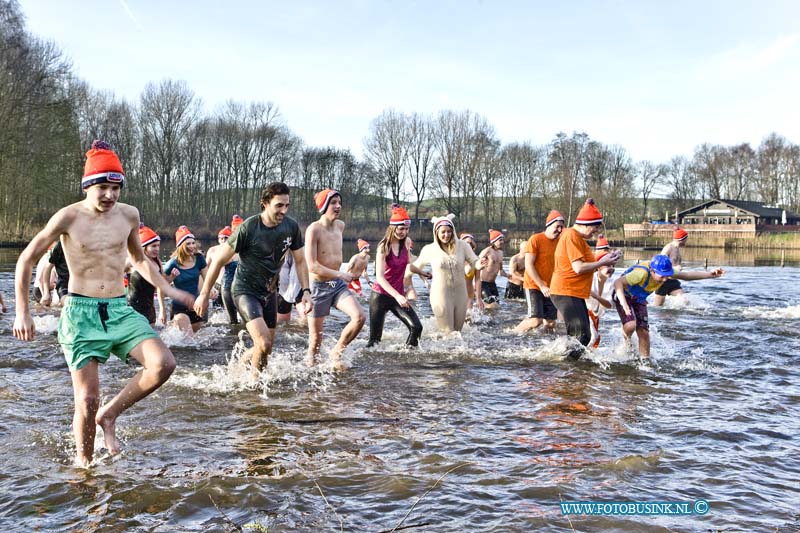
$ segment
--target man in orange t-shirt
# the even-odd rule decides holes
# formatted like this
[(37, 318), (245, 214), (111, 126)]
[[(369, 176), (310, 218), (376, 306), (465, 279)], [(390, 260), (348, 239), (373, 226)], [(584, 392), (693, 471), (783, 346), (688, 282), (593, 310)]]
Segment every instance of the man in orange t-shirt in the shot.
[[(622, 255), (617, 251), (610, 253), (597, 260), (586, 241), (592, 238), (599, 230), (603, 222), (602, 215), (590, 197), (580, 210), (573, 226), (563, 232), (555, 251), (555, 265), (550, 285), (551, 299), (565, 321), (568, 335), (576, 337), (583, 346), (587, 346), (591, 338), (591, 328), (585, 300), (590, 296), (593, 274), (598, 268), (616, 263)], [(576, 351), (568, 355), (578, 359), (583, 352)]]
[(554, 267), (554, 256), (557, 243), (564, 228), (565, 219), (558, 211), (553, 210), (547, 215), (545, 231), (534, 234), (528, 240), (525, 252), (525, 269), (523, 285), (528, 306), (528, 315), (513, 331), (521, 333), (538, 327), (544, 323), (546, 329), (551, 331), (554, 329), (557, 311), (550, 298), (550, 283)]

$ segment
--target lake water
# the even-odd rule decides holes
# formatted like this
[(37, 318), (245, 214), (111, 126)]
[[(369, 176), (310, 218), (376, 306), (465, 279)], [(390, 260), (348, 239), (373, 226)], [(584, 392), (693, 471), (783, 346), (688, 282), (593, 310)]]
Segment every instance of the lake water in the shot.
[[(654, 365), (640, 365), (625, 352), (615, 312), (602, 318), (603, 345), (593, 355), (576, 363), (563, 358), (570, 345), (564, 338), (538, 334), (518, 336), (509, 331), (526, 312), (521, 302), (504, 302), (500, 311), (480, 316), (458, 336), (436, 333), (423, 287), (417, 304), (425, 329), (419, 351), (404, 349), (405, 328), (389, 317), (383, 342), (377, 349), (366, 349), (366, 327), (345, 354), (352, 368), (341, 374), (307, 369), (302, 363), (307, 337), (302, 323), (279, 327), (275, 351), (262, 382), (253, 382), (238, 359), (242, 345), (218, 312), (194, 340), (168, 329), (161, 334), (178, 359), (178, 369), (165, 386), (121, 416), (118, 426), (125, 452), (113, 459), (103, 454), (88, 471), (72, 467), (72, 393), (69, 375), (57, 342), (55, 313), (37, 312), (37, 340), (27, 344), (13, 339), (13, 263), (19, 250), (0, 250), (0, 289), (11, 312), (0, 316), (0, 519), (3, 531), (236, 531), (382, 531), (414, 525), (409, 531), (797, 531), (800, 526), (799, 384), (800, 268), (791, 256), (781, 269), (778, 257), (705, 255), (687, 249), (688, 268), (724, 266), (728, 274), (723, 279), (686, 283), (688, 296), (651, 311)], [(693, 502), (702, 498), (710, 503), (707, 514), (684, 516), (564, 516), (559, 501)], [(113, 358), (100, 371), (104, 396), (114, 395), (136, 370)], [(330, 349), (345, 320), (336, 311), (329, 321), (323, 349)], [(626, 263), (651, 256), (653, 252), (627, 250)]]

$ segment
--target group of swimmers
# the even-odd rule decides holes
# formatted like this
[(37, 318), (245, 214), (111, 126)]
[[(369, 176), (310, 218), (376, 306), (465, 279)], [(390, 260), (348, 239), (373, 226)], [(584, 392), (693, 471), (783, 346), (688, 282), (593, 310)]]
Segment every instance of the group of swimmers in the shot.
[[(104, 430), (105, 447), (112, 455), (121, 449), (114, 429), (118, 415), (162, 385), (175, 369), (175, 358), (150, 325), (167, 322), (163, 298), (172, 298), (173, 321), (188, 332), (202, 324), (211, 298), (220, 298), (233, 324), (241, 318), (253, 341), (247, 358), (256, 373), (266, 366), (275, 338), (278, 317), (287, 317), (294, 304), (301, 316), (307, 316), (309, 332), (307, 364), (316, 365), (322, 342), (324, 321), (334, 306), (350, 318), (330, 354), (332, 367), (343, 370), (342, 352), (363, 328), (367, 318), (356, 297), (369, 260), (369, 244), (361, 240), (345, 271), (341, 270), (344, 222), (340, 218), (343, 198), (337, 190), (324, 189), (313, 197), (320, 216), (302, 235), (298, 223), (286, 214), (290, 206), (290, 188), (280, 181), (268, 185), (261, 194), (261, 212), (244, 220), (237, 216), (218, 234), (218, 243), (204, 255), (197, 253), (197, 240), (185, 225), (176, 230), (176, 252), (163, 268), (159, 259), (160, 236), (141, 223), (137, 208), (118, 202), (125, 178), (120, 160), (107, 143), (95, 141), (87, 153), (82, 186), (86, 198), (59, 210), (19, 256), (15, 276), (16, 314), (12, 333), (20, 340), (33, 340), (35, 332), (27, 295), (32, 269), (56, 240), (61, 251), (50, 253), (49, 265), (62, 254), (67, 268), (61, 281), (63, 306), (57, 334), (71, 374), (75, 402), (74, 429), (77, 465), (86, 466), (92, 462), (96, 424)], [(611, 307), (602, 290), (621, 254), (617, 251), (592, 252), (587, 243), (602, 225), (602, 216), (592, 200), (586, 202), (572, 227), (564, 231), (564, 217), (554, 210), (547, 217), (545, 231), (531, 236), (506, 273), (503, 269), (503, 233), (491, 229), (489, 246), (477, 255), (473, 235), (456, 236), (453, 214), (433, 218), (433, 240), (414, 257), (409, 232), (411, 220), (405, 208), (393, 204), (385, 235), (377, 244), (374, 279), (365, 278), (372, 289), (369, 302), (369, 347), (381, 341), (386, 314), (392, 312), (408, 329), (407, 345), (417, 347), (423, 326), (408, 298), (414, 296), (409, 277), (416, 274), (430, 284), (429, 299), (437, 327), (443, 331), (461, 331), (473, 299), (479, 308), (498, 305), (497, 274), (508, 275), (513, 296), (523, 291), (528, 304), (528, 317), (516, 328), (520, 331), (541, 326), (552, 329), (558, 313), (565, 320), (568, 334), (577, 337), (585, 347), (592, 339), (589, 297), (604, 307)], [(661, 287), (669, 279), (700, 279), (722, 275), (722, 271), (689, 273), (680, 271), (680, 248), (685, 237), (669, 246), (646, 267), (633, 267), (614, 283), (614, 300), (627, 336), (638, 333), (641, 355), (649, 355), (645, 296)], [(106, 361), (112, 352), (124, 361), (133, 358), (143, 367), (112, 400), (101, 406), (98, 365)], [(51, 293), (50, 268), (45, 265), (40, 276), (42, 297)], [(130, 270), (127, 299), (122, 278)]]

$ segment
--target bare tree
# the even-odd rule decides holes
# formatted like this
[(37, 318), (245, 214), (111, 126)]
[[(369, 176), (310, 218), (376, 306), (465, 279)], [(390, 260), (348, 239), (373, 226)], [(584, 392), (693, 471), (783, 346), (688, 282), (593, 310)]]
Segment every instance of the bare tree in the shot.
[(391, 194), (394, 203), (400, 201), (404, 187), (404, 176), (403, 169), (406, 164), (406, 159), (410, 146), (410, 138), (407, 124), (408, 120), (406, 116), (394, 110), (386, 110), (370, 124), (370, 133), (364, 143), (366, 159), (371, 166), (384, 181)]
[(641, 182), (642, 210), (642, 220), (648, 220), (648, 202), (655, 186), (661, 182), (667, 173), (667, 165), (656, 165), (648, 161), (643, 161), (639, 163), (639, 175)]
[(415, 112), (408, 119), (409, 147), (406, 163), (406, 167), (410, 185), (415, 195), (415, 218), (419, 218), (420, 205), (426, 196), (434, 170), (434, 154), (435, 148), (433, 136), (433, 127), (430, 118)]
[[(151, 83), (146, 86), (141, 97), (139, 122), (142, 133), (143, 163), (143, 171), (153, 173), (157, 180), (158, 193), (154, 192), (152, 199), (158, 212), (166, 213), (168, 205), (174, 209), (173, 189), (179, 189), (184, 185), (182, 177), (178, 172), (188, 133), (199, 116), (199, 102), (195, 100), (194, 94), (183, 81), (165, 80), (158, 84)], [(178, 211), (186, 206), (180, 205)]]
[(570, 137), (561, 131), (550, 144), (549, 159), (550, 178), (555, 186), (555, 190), (560, 202), (562, 211), (566, 206), (567, 220), (572, 220), (577, 198), (584, 192), (579, 188), (584, 181), (584, 177), (589, 138), (586, 133), (575, 133)]

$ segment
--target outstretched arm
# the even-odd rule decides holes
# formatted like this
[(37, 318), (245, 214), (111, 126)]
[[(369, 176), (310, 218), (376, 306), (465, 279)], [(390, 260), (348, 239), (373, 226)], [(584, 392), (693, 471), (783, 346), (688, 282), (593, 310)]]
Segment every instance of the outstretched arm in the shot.
[(203, 284), (199, 294), (194, 303), (194, 310), (200, 316), (204, 316), (208, 308), (208, 299), (214, 284), (222, 269), (231, 259), (234, 255), (235, 251), (231, 246), (224, 244), (215, 252), (213, 260), (206, 270)]
[(145, 280), (156, 288), (161, 290), (163, 294), (172, 298), (177, 301), (181, 302), (188, 307), (192, 307), (194, 303), (194, 297), (190, 294), (175, 288), (169, 284), (153, 262), (144, 255), (138, 232), (138, 211), (134, 210), (136, 217), (127, 241), (129, 258), (133, 267)]
[(712, 271), (684, 271), (676, 272), (670, 277), (686, 281), (716, 278), (723, 276), (725, 272), (721, 267)]
[[(66, 232), (73, 217), (72, 210), (69, 206), (57, 212), (48, 222), (44, 229), (37, 234), (20, 255), (17, 262), (15, 274), (15, 289), (16, 315), (13, 328), (13, 335), (20, 340), (33, 340), (35, 333), (35, 328), (30, 313), (28, 298), (28, 293), (33, 267), (47, 250), (48, 246)], [(42, 293), (49, 292), (49, 278), (46, 284), (42, 286)]]

